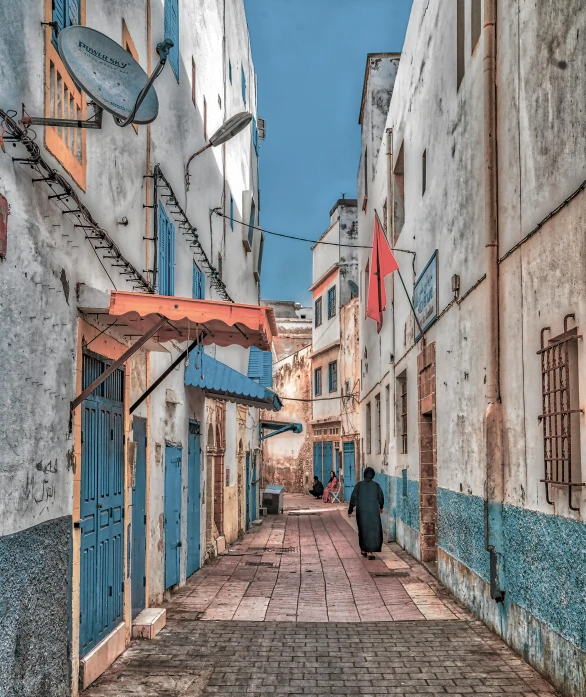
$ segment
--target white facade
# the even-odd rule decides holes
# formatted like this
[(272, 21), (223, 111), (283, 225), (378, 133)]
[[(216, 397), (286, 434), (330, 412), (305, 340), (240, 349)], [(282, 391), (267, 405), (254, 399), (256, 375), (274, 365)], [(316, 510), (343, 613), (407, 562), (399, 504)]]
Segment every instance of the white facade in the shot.
[[(114, 360), (132, 343), (100, 324), (87, 309), (89, 296), (107, 304), (109, 290), (141, 290), (154, 282), (156, 206), (164, 206), (172, 222), (175, 213), (161, 186), (155, 200), (153, 170), (159, 164), (211, 264), (220, 275), (232, 301), (258, 305), (261, 242), (259, 230), (249, 231), (252, 200), (256, 209), (254, 224), (258, 225), (258, 145), (253, 124), (223, 146), (206, 151), (191, 162), (189, 191), (184, 180), (186, 161), (228, 117), (245, 110), (256, 116), (256, 83), (243, 0), (211, 0), (196, 4), (179, 0), (178, 75), (170, 61), (155, 84), (160, 106), (158, 118), (149, 126), (119, 128), (106, 113), (100, 130), (88, 130), (61, 146), (49, 127), (33, 126), (41, 157), (60, 175), (146, 284), (120, 274), (108, 251), (93, 250), (84, 219), (61, 211), (78, 207), (70, 198), (52, 198), (51, 183), (31, 181), (42, 176), (26, 163), (11, 162), (10, 156), (28, 157), (22, 142), (6, 140), (6, 154), (0, 152), (0, 193), (10, 205), (6, 259), (0, 259), (0, 313), (5, 329), (0, 340), (2, 375), (0, 437), (4, 454), (0, 471), (0, 584), (13, 589), (7, 594), (8, 614), (20, 619), (0, 643), (0, 673), (21, 670), (14, 662), (23, 659), (29, 694), (38, 694), (41, 682), (52, 695), (77, 692), (79, 668), (80, 528), (72, 526), (80, 517), (82, 426), (77, 414), (70, 422), (70, 403), (81, 390), (82, 347)], [(180, 584), (186, 580), (187, 557), (188, 420), (199, 422), (201, 433), (201, 558), (215, 550), (215, 536), (206, 538), (206, 509), (213, 497), (207, 470), (211, 450), (223, 460), (224, 538), (234, 540), (245, 525), (243, 473), (244, 455), (258, 456), (258, 410), (225, 406), (205, 399), (201, 390), (184, 387), (182, 362), (130, 417), (128, 408), (186, 347), (172, 342), (155, 351), (139, 351), (127, 365), (124, 404), (125, 443), (133, 441), (132, 418), (147, 418), (147, 500), (146, 605), (161, 602), (165, 589), (165, 450), (169, 444), (183, 449)], [(0, 58), (5, 69), (0, 91), (0, 108), (10, 115), (24, 104), (28, 114), (40, 117), (55, 106), (48, 101), (51, 79), (85, 110), (86, 99), (69, 79), (52, 44), (50, 27), (40, 25), (53, 19), (51, 2), (32, 4), (3, 3), (0, 7)], [(135, 55), (148, 74), (156, 65), (155, 45), (165, 37), (165, 0), (91, 4), (81, 1), (79, 22), (106, 34)], [(225, 300), (226, 296), (176, 221), (174, 275), (174, 295), (192, 298), (194, 262), (205, 272), (206, 299)], [(248, 349), (210, 347), (205, 350), (243, 374), (248, 373)], [(30, 656), (14, 658), (14, 640), (25, 635), (50, 658), (42, 670)], [(130, 638), (131, 571), (124, 566), (123, 646)], [(125, 466), (123, 505), (126, 523), (132, 517), (130, 471)], [(124, 533), (124, 559), (130, 558), (131, 532)], [(33, 595), (27, 606), (18, 598), (27, 587)], [(220, 433), (220, 442), (208, 443), (209, 428)], [(22, 557), (23, 549), (30, 549), (34, 559)], [(39, 607), (51, 621), (39, 619)]]

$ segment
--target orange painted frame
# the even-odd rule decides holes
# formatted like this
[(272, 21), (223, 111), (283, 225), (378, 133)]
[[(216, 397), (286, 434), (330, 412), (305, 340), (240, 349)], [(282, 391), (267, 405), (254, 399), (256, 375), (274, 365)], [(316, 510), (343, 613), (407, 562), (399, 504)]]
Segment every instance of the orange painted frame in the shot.
[[(86, 130), (81, 128), (81, 163), (67, 147), (55, 128), (50, 126), (45, 126), (45, 146), (56, 158), (82, 190), (86, 190), (87, 157), (86, 144)], [(70, 93), (78, 96), (81, 109), (81, 119), (86, 120), (86, 100), (84, 95), (77, 87), (69, 75), (52, 43), (52, 30), (51, 26), (45, 26), (45, 72), (44, 95), (44, 110), (46, 118), (52, 117), (50, 111), (51, 103), (51, 75), (50, 66), (52, 61), (62, 76), (64, 86), (66, 86)], [(45, 0), (45, 22), (52, 22), (52, 0)], [(85, 25), (85, 0), (80, 1), (81, 23)]]

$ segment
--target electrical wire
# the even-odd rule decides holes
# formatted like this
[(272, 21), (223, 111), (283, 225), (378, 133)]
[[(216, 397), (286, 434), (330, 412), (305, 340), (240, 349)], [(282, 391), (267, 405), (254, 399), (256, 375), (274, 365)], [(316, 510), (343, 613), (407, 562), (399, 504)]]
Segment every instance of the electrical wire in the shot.
[[(214, 209), (214, 211), (218, 216), (229, 219), (234, 222), (244, 226), (248, 229), (252, 228), (267, 234), (283, 238), (306, 242), (316, 245), (318, 244), (331, 246), (372, 250), (372, 245), (359, 245), (333, 242), (329, 242), (296, 236), (275, 232), (256, 226), (237, 220)], [(391, 248), (393, 251), (407, 253), (415, 255), (414, 251), (397, 248)]]
[(351, 397), (356, 400), (356, 394), (352, 394), (350, 395), (340, 395), (333, 397), (329, 397), (307, 398), (309, 399), (301, 398), (295, 398), (283, 397), (279, 395), (279, 400), (284, 400), (302, 402), (319, 402), (329, 400), (337, 400)]

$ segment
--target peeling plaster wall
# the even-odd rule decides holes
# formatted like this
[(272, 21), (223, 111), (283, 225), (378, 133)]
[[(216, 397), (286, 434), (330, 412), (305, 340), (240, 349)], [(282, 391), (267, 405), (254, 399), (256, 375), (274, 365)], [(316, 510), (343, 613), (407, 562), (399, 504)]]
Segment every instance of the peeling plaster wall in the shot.
[[(584, 602), (586, 493), (573, 494), (579, 512), (569, 511), (566, 488), (553, 492), (553, 507), (545, 501), (543, 435), (538, 417), (542, 410), (540, 349), (540, 331), (550, 326), (546, 340), (563, 332), (563, 316), (574, 313), (570, 324), (582, 332), (586, 314), (586, 287), (584, 278), (586, 201), (582, 192), (500, 265), (500, 343), (501, 389), (504, 412), (504, 501), (489, 504), (502, 518), (502, 580), (506, 595), (504, 605), (491, 601), (488, 583), (489, 560), (484, 541), (486, 320), (484, 225), (483, 38), (473, 51), (470, 42), (470, 4), (466, 2), (465, 73), (459, 90), (456, 83), (456, 2), (447, 9), (439, 0), (415, 0), (385, 127), (392, 128), (394, 163), (403, 144), (405, 163), (405, 222), (395, 246), (417, 252), (412, 269), (410, 255), (396, 254), (409, 292), (434, 251), (438, 249), (438, 320), (427, 332), (428, 343), (436, 342), (438, 568), (440, 577), (470, 608), (568, 696), (577, 697), (586, 691), (585, 612)], [(577, 189), (582, 180), (586, 137), (580, 124), (586, 107), (582, 82), (579, 39), (586, 30), (586, 10), (580, 2), (505, 3), (497, 1), (498, 61), (499, 253), (501, 257)], [(387, 379), (395, 392), (395, 377), (407, 375), (407, 453), (402, 454), (396, 393), (388, 422), (391, 487), (390, 533), (415, 556), (419, 556), (419, 455), (417, 445), (417, 358), (421, 345), (413, 346), (414, 330), (410, 307), (397, 277), (387, 280), (387, 290), (394, 303), (388, 304), (381, 335), (367, 319), (360, 328), (363, 405)], [(359, 217), (359, 243), (369, 245), (372, 238), (372, 208), (380, 209), (386, 197), (386, 134), (369, 190), (367, 212)], [(586, 352), (579, 341), (576, 368), (571, 378), (580, 395), (575, 408), (585, 408)], [(583, 463), (586, 450), (586, 423), (582, 414), (577, 448)], [(454, 301), (450, 280), (453, 274), (460, 275), (460, 302)], [(427, 150), (427, 188), (422, 192), (422, 151)], [(362, 286), (368, 256), (361, 253)], [(362, 167), (359, 182), (359, 202), (364, 194)]]

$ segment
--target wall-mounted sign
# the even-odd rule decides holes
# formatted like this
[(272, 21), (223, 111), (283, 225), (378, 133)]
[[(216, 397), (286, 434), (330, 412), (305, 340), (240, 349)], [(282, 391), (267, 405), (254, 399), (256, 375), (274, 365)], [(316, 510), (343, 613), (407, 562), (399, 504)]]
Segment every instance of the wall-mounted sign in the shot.
[(0, 194), (0, 258), (6, 258), (7, 242), (7, 229), (9, 208), (6, 198)]
[[(437, 250), (436, 250), (415, 283), (414, 290), (413, 302), (418, 319), (424, 332), (429, 328), (437, 318), (438, 310), (437, 271)], [(416, 339), (418, 339), (420, 335), (417, 327), (416, 329), (417, 334)]]

